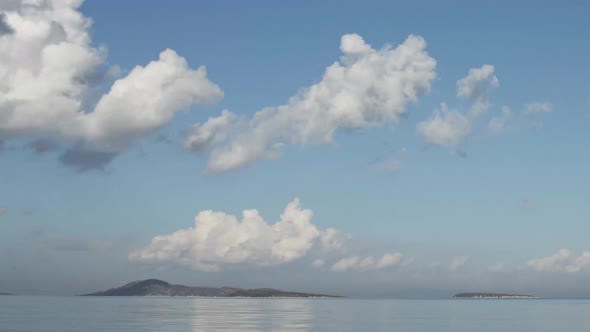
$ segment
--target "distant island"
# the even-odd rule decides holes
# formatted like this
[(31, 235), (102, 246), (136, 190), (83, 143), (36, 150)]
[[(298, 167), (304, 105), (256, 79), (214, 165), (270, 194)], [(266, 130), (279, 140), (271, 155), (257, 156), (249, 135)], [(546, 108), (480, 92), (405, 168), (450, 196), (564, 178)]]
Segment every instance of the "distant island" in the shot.
[(0, 292), (0, 296), (10, 296), (15, 294), (7, 293)]
[(81, 295), (84, 296), (166, 296), (195, 297), (297, 297), (310, 298), (315, 297), (332, 298), (341, 296), (319, 294), (292, 292), (285, 291), (267, 288), (253, 289), (245, 289), (229, 287), (213, 288), (215, 287), (193, 287), (181, 285), (176, 285), (157, 279), (147, 279), (149, 280), (135, 281), (127, 284), (123, 286), (102, 291)]
[(460, 293), (453, 296), (453, 298), (466, 299), (528, 299), (537, 298), (537, 297), (530, 295), (513, 294), (491, 293)]

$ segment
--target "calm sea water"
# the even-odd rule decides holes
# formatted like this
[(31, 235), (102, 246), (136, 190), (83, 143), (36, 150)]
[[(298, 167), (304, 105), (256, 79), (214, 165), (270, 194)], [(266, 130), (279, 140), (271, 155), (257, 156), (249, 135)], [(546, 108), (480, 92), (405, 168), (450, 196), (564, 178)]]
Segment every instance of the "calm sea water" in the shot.
[(509, 331), (529, 332), (556, 331), (590, 331), (590, 301), (586, 300), (371, 300), (349, 299), (238, 299), (202, 298), (116, 298), (0, 296), (0, 331), (43, 331), (69, 332), (92, 331), (403, 331), (437, 332), (452, 331), (462, 332)]

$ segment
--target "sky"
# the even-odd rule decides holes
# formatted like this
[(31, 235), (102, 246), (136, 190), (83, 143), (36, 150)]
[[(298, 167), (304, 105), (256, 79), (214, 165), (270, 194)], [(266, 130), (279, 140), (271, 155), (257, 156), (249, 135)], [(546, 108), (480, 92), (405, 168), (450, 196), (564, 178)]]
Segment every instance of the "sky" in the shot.
[(138, 279), (157, 278), (180, 284), (202, 286), (267, 287), (361, 297), (414, 298), (442, 298), (468, 291), (527, 293), (547, 297), (589, 297), (590, 169), (589, 25), (586, 18), (590, 5), (582, 1), (503, 1), (487, 4), (464, 1), (207, 1), (145, 1), (11, 0), (0, 3), (0, 292), (48, 295), (70, 295), (105, 289)]

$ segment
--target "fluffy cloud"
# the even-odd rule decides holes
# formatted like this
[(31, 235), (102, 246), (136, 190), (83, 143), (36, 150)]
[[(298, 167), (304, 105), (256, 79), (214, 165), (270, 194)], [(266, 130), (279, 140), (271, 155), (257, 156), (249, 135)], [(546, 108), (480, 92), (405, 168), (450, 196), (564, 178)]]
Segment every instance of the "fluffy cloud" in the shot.
[(491, 65), (483, 65), (483, 67), (470, 69), (468, 75), (457, 82), (457, 96), (471, 101), (472, 105), (470, 109), (470, 114), (474, 116), (478, 116), (487, 110), (490, 106), (489, 95), (490, 90), (499, 86), (499, 81), (495, 75), (494, 76), (495, 67)]
[(386, 253), (381, 258), (377, 259), (372, 256), (368, 256), (363, 258), (358, 256), (354, 256), (343, 258), (338, 261), (332, 265), (331, 270), (337, 272), (342, 272), (351, 270), (362, 271), (380, 270), (398, 265), (402, 259), (402, 254), (398, 253)]
[(535, 103), (530, 103), (525, 106), (525, 112), (526, 114), (537, 113), (549, 113), (553, 111), (553, 104), (549, 102), (533, 102)]
[(432, 117), (417, 124), (417, 132), (423, 138), (426, 143), (440, 146), (453, 147), (462, 142), (471, 132), (475, 121), (484, 113), (488, 110), (491, 105), (489, 101), (489, 94), (492, 89), (499, 86), (499, 82), (497, 78), (494, 74), (495, 68), (491, 65), (483, 65), (482, 67), (470, 69), (467, 76), (457, 81), (457, 97), (468, 100), (471, 104), (469, 111), (466, 115), (456, 110), (450, 110), (445, 103), (441, 103), (440, 109), (434, 111)]
[(541, 258), (529, 260), (527, 264), (529, 267), (537, 271), (544, 272), (562, 272), (575, 273), (584, 270), (590, 270), (590, 252), (585, 251), (577, 257), (573, 256), (570, 250), (562, 249), (555, 254)]
[(421, 135), (426, 143), (430, 144), (450, 147), (458, 145), (461, 141), (471, 133), (471, 121), (463, 114), (455, 110), (449, 110), (446, 104), (442, 102), (440, 110), (435, 110), (433, 117), (425, 121), (418, 123), (417, 128), (418, 133)]
[(452, 271), (456, 271), (462, 268), (466, 264), (470, 257), (468, 256), (455, 256), (457, 257), (453, 257), (448, 267), (449, 270)]
[(425, 52), (426, 43), (421, 37), (411, 36), (395, 48), (387, 46), (379, 50), (374, 49), (356, 33), (342, 36), (340, 49), (343, 53), (341, 59), (327, 68), (321, 81), (304, 89), (283, 105), (264, 109), (256, 113), (249, 119), (236, 120), (234, 116), (226, 112), (219, 117), (210, 119), (206, 123), (195, 125), (187, 136), (185, 146), (193, 151), (211, 150), (208, 165), (208, 171), (219, 172), (235, 169), (259, 161), (279, 158), (284, 144), (328, 144), (333, 142), (334, 132), (343, 129), (360, 130), (380, 126), (397, 124), (407, 105), (417, 101), (418, 97), (430, 90), (431, 81), (436, 77), (436, 61)]
[[(0, 94), (0, 141), (26, 137), (55, 137), (75, 143), (77, 152), (83, 153), (114, 156), (131, 145), (139, 138), (167, 124), (175, 113), (196, 104), (211, 103), (221, 99), (223, 94), (219, 88), (207, 79), (205, 67), (194, 70), (189, 67), (185, 59), (169, 48), (160, 53), (159, 59), (151, 62), (145, 66), (137, 66), (125, 77), (116, 80), (107, 93), (97, 98), (92, 95), (102, 90), (106, 79), (113, 71), (105, 66), (106, 49), (93, 47), (89, 32), (91, 21), (77, 10), (82, 1), (39, 1), (17, 0), (0, 7)], [(79, 159), (66, 155), (61, 160), (74, 162)], [(109, 161), (113, 158), (98, 158), (98, 162)], [(88, 167), (87, 163), (80, 167)]]
[(510, 119), (512, 116), (512, 112), (510, 108), (506, 106), (502, 107), (500, 115), (491, 118), (488, 124), (488, 127), (491, 132), (495, 134), (498, 134), (504, 131), (506, 124)]
[(305, 257), (313, 247), (328, 247), (332, 249), (338, 248), (342, 245), (339, 239), (339, 232), (331, 228), (323, 232), (311, 223), (313, 211), (301, 207), (299, 199), (294, 199), (286, 208), (276, 223), (272, 224), (266, 223), (256, 210), (243, 210), (241, 222), (234, 216), (223, 212), (203, 211), (196, 216), (194, 227), (180, 230), (168, 235), (157, 236), (153, 238), (150, 245), (129, 255), (131, 261), (150, 263), (173, 263), (188, 266), (205, 271), (215, 271), (226, 265), (247, 263), (263, 266), (284, 264)]

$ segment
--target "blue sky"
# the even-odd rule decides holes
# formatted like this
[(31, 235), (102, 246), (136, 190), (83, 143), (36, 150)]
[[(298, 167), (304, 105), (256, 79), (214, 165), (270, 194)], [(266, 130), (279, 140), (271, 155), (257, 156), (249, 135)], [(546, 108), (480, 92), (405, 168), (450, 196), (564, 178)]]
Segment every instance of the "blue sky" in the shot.
[[(73, 130), (70, 120), (58, 115), (31, 127), (37, 114), (9, 102), (50, 103), (51, 97), (14, 79), (16, 74), (7, 69), (0, 94), (0, 136), (3, 142), (0, 161), (0, 264), (7, 267), (0, 276), (0, 290), (20, 293), (73, 294), (104, 288), (149, 276), (191, 285), (267, 287), (343, 293), (356, 296), (435, 297), (471, 290), (529, 292), (547, 296), (590, 296), (579, 281), (590, 272), (590, 249), (587, 244), (590, 189), (588, 139), (590, 100), (588, 93), (589, 26), (586, 22), (587, 4), (580, 2), (503, 2), (487, 5), (470, 2), (350, 2), (258, 1), (172, 2), (163, 7), (159, 1), (87, 1), (77, 8), (75, 1), (34, 10), (65, 26), (64, 43), (78, 43), (94, 55), (58, 54), (57, 59), (75, 68), (77, 61), (86, 80), (79, 97), (70, 85), (85, 81), (71, 73), (71, 81), (48, 80), (45, 85), (55, 84), (57, 92), (89, 106), (71, 114), (99, 114)], [(340, 38), (351, 35), (351, 43), (379, 50), (386, 44), (395, 49), (411, 35), (422, 36), (427, 46), (411, 55), (435, 60), (432, 78), (411, 78), (413, 84), (429, 83), (427, 89), (395, 111), (393, 121), (348, 122), (337, 115), (318, 121), (324, 109), (305, 109), (306, 91), (323, 80), (326, 68), (337, 62), (346, 69)], [(142, 100), (101, 108), (100, 95), (108, 96), (112, 84), (133, 77), (135, 65), (144, 67), (169, 48), (188, 63), (187, 76), (201, 65), (207, 68), (206, 78), (191, 80), (192, 102), (153, 110), (158, 115), (175, 108), (171, 116), (149, 126), (131, 119), (147, 119), (151, 108), (132, 107)], [(251, 241), (236, 257), (218, 252), (228, 244), (223, 236), (203, 242), (195, 235), (183, 246), (178, 235), (165, 238), (173, 253), (150, 243), (151, 239), (195, 226), (194, 216), (207, 209), (241, 217), (242, 210), (256, 209), (264, 220), (259, 233), (221, 220), (218, 232)], [(264, 245), (292, 238), (270, 227), (297, 196), (303, 208), (313, 210), (309, 224), (294, 237), (302, 243), (291, 259)], [(41, 20), (38, 34), (51, 25), (25, 11), (23, 1), (0, 7), (6, 32), (0, 28), (0, 50), (31, 50), (22, 21)], [(216, 151), (244, 142), (251, 146), (281, 144), (279, 155), (251, 152), (248, 162), (226, 170), (210, 171)], [(208, 119), (219, 117), (226, 109), (237, 119), (224, 141), (187, 149), (187, 136), (202, 135)], [(62, 162), (67, 151), (107, 157), (108, 161), (83, 167)], [(17, 68), (39, 74), (39, 69), (15, 53), (0, 60), (0, 68)], [(59, 6), (92, 19), (92, 26), (60, 21)], [(249, 122), (255, 113), (271, 106), (275, 115), (262, 130)], [(321, 245), (328, 228), (336, 228), (341, 244), (331, 251)], [(458, 81), (468, 77), (477, 94), (458, 96)], [(335, 122), (331, 140), (307, 136), (305, 129), (321, 132)], [(366, 102), (352, 77), (343, 90)], [(32, 141), (51, 142), (49, 150), (41, 154), (29, 146)], [(445, 121), (420, 132), (420, 123), (433, 124), (437, 109)], [(384, 102), (398, 98), (391, 86), (381, 97)], [(168, 87), (161, 84), (139, 99), (155, 96)], [(377, 69), (372, 74), (395, 77), (400, 73)], [(151, 80), (147, 77), (127, 86), (128, 91)], [(387, 61), (400, 61), (395, 54), (378, 53)], [(86, 33), (91, 41), (75, 39), (73, 32)], [(31, 117), (25, 125), (17, 123), (19, 113)], [(489, 122), (496, 117), (502, 126), (493, 131)], [(85, 123), (91, 128), (106, 128), (102, 132), (85, 132)], [(333, 266), (342, 261), (349, 264), (341, 272)], [(379, 75), (365, 83), (376, 89)], [(473, 115), (476, 105), (485, 105), (482, 114)], [(369, 106), (357, 112), (366, 115), (374, 110)], [(287, 104), (294, 95), (301, 103)], [(331, 104), (330, 94), (320, 102)], [(444, 101), (449, 113), (440, 110)], [(289, 105), (282, 114), (279, 105)]]

